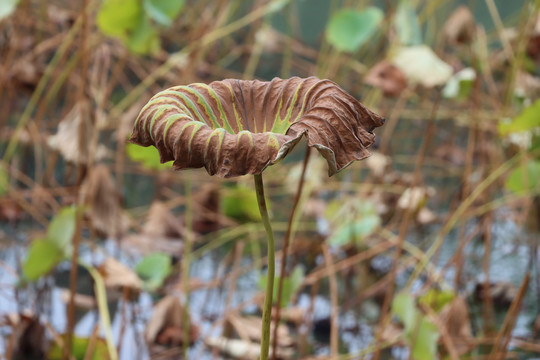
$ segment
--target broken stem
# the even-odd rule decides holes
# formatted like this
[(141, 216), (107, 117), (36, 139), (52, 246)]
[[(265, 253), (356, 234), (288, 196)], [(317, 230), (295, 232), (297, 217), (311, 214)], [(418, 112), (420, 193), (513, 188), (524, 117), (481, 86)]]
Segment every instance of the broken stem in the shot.
[(275, 251), (274, 238), (265, 201), (263, 181), (262, 178), (262, 173), (254, 175), (256, 194), (262, 221), (267, 235), (268, 253), (268, 270), (264, 303), (263, 310), (262, 337), (261, 340), (261, 360), (267, 360), (269, 355), (270, 335), (271, 312), (272, 310), (273, 291), (275, 267)]

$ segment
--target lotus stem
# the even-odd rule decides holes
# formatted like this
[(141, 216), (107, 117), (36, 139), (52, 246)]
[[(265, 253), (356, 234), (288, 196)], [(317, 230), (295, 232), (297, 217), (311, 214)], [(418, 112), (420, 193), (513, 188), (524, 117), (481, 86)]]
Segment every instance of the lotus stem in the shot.
[(254, 176), (257, 200), (263, 224), (267, 235), (268, 253), (268, 270), (264, 303), (263, 310), (262, 333), (261, 342), (261, 360), (268, 360), (269, 355), (270, 335), (271, 313), (272, 309), (273, 291), (275, 268), (275, 248), (274, 237), (270, 222), (265, 199), (263, 182), (261, 173)]

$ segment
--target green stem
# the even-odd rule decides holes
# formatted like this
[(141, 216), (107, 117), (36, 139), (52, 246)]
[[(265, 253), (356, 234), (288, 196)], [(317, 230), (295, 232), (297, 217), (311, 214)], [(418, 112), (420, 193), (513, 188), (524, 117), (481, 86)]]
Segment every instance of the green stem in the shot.
[(268, 249), (268, 270), (266, 286), (266, 290), (263, 311), (262, 335), (261, 344), (261, 360), (267, 360), (269, 355), (270, 335), (270, 329), (272, 305), (275, 267), (275, 249), (274, 238), (265, 201), (263, 181), (261, 173), (254, 176), (257, 199), (262, 220), (267, 235)]
[(183, 329), (183, 339), (184, 339), (182, 347), (183, 358), (187, 359), (187, 352), (190, 342), (190, 286), (189, 282), (190, 272), (191, 254), (193, 241), (192, 236), (193, 221), (192, 194), (192, 189), (191, 172), (187, 171), (185, 179), (185, 227), (186, 231), (185, 236), (185, 246), (183, 255), (182, 270), (182, 276), (183, 290), (185, 298), (183, 309), (182, 325)]

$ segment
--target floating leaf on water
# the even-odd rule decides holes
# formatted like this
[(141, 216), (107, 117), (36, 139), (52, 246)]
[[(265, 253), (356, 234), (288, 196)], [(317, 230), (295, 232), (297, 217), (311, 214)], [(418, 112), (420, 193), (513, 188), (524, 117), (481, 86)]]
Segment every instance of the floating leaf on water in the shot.
[[(96, 360), (105, 360), (110, 359), (108, 349), (105, 340), (100, 338), (95, 339), (85, 338), (74, 336), (73, 341), (72, 356), (77, 360), (83, 360), (87, 359)], [(55, 342), (53, 342), (47, 357), (50, 360), (60, 360), (64, 359), (63, 352), (63, 347), (61, 347)], [(89, 346), (92, 346), (93, 350), (93, 355), (90, 357), (86, 357)], [(68, 339), (64, 333), (61, 337), (64, 342)]]
[(378, 28), (383, 18), (383, 14), (381, 10), (375, 7), (368, 7), (362, 11), (348, 9), (344, 9), (333, 14), (327, 26), (326, 35), (329, 42), (340, 51), (351, 52), (355, 52), (365, 43), (369, 40)]
[(153, 291), (161, 287), (166, 278), (169, 276), (172, 271), (172, 260), (171, 256), (163, 253), (155, 253), (143, 257), (136, 267), (135, 270), (137, 274), (144, 282), (145, 287), (149, 290)]
[(107, 257), (103, 263), (97, 268), (103, 278), (104, 284), (107, 289), (114, 289), (116, 290), (126, 288), (130, 289), (135, 292), (142, 290), (143, 285), (140, 279), (133, 270), (111, 257)]
[(449, 80), (452, 75), (453, 71), (452, 67), (443, 61), (427, 46), (423, 45), (418, 46), (404, 47), (399, 48), (391, 62), (395, 65), (404, 73), (410, 83), (418, 83), (428, 88), (445, 84)]
[(415, 9), (411, 5), (409, 0), (401, 0), (397, 8), (394, 23), (396, 28), (396, 32), (401, 44), (404, 45), (418, 45), (422, 44), (422, 36), (419, 21)]
[[(240, 359), (255, 360), (260, 358), (260, 351), (261, 345), (253, 342), (248, 342), (238, 339), (231, 339), (223, 337), (204, 337), (204, 343), (208, 346), (217, 349), (221, 352), (233, 358)], [(294, 353), (294, 349), (278, 347), (277, 352), (277, 358), (282, 359), (288, 359), (292, 357)], [(270, 347), (270, 358), (272, 355), (272, 347)]]

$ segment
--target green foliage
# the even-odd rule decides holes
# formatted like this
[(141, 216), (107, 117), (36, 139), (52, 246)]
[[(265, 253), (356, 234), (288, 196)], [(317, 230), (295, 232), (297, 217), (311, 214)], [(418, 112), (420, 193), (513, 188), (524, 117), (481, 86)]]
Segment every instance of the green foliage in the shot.
[(52, 220), (47, 230), (47, 234), (45, 238), (34, 240), (31, 244), (27, 256), (22, 265), (23, 276), (29, 281), (36, 281), (42, 276), (46, 275), (51, 271), (63, 260), (71, 255), (72, 251), (72, 247), (71, 242), (75, 232), (77, 208), (71, 207), (62, 209)]
[(127, 154), (131, 160), (141, 163), (144, 167), (155, 170), (168, 169), (172, 167), (172, 162), (161, 163), (158, 151), (154, 146), (144, 147), (129, 143), (126, 146), (126, 150)]
[[(299, 265), (297, 265), (289, 276), (284, 277), (282, 287), (282, 296), (280, 300), (280, 307), (286, 307), (291, 301), (293, 296), (300, 286), (301, 285), (305, 275), (303, 267)], [(274, 277), (273, 296), (273, 303), (277, 303), (277, 294), (279, 283), (279, 277)], [(266, 288), (267, 279), (267, 275), (261, 275), (259, 282), (259, 286), (262, 290)]]
[(383, 18), (383, 14), (381, 10), (375, 7), (368, 7), (362, 11), (346, 9), (336, 12), (331, 18), (326, 30), (326, 35), (329, 42), (339, 50), (352, 53), (358, 50), (375, 32), (378, 28)]
[(429, 360), (437, 358), (437, 343), (439, 336), (437, 327), (424, 315), (417, 309), (414, 298), (411, 294), (403, 292), (396, 295), (392, 304), (392, 313), (398, 317), (404, 326), (405, 339), (411, 350), (411, 355), (414, 360)]
[(448, 81), (444, 88), (442, 93), (445, 98), (454, 98), (460, 100), (465, 99), (469, 97), (472, 91), (474, 82), (476, 75), (475, 71), (471, 68), (465, 68), (452, 76)]
[(222, 201), (222, 208), (225, 215), (233, 219), (243, 222), (257, 222), (261, 221), (261, 217), (258, 206), (256, 194), (254, 190), (244, 185), (239, 185), (235, 187), (227, 189), (224, 193)]
[(11, 15), (17, 7), (19, 0), (3, 0), (1, 1), (0, 2), (0, 21), (5, 18)]
[(361, 246), (365, 238), (372, 234), (381, 224), (381, 220), (373, 204), (368, 201), (353, 201), (344, 203), (340, 201), (333, 201), (328, 207), (326, 211), (327, 217), (334, 223), (335, 230), (328, 240), (330, 245), (335, 246), (342, 246), (348, 244), (352, 244), (356, 246)]
[(505, 187), (510, 190), (516, 193), (521, 193), (530, 191), (538, 187), (540, 183), (540, 161), (529, 160), (525, 165), (519, 166), (512, 171), (508, 177), (505, 183)]
[(143, 5), (144, 9), (149, 16), (150, 17), (159, 24), (163, 26), (171, 26), (173, 21), (179, 14), (184, 5), (185, 0), (177, 0), (173, 1), (169, 0), (144, 0)]
[(451, 291), (446, 291), (434, 289), (429, 289), (424, 295), (419, 298), (419, 303), (427, 306), (433, 309), (436, 313), (440, 312), (443, 308), (453, 300), (455, 296), (455, 293)]
[(150, 291), (153, 291), (161, 287), (164, 281), (172, 271), (172, 259), (169, 255), (162, 253), (155, 253), (146, 256), (138, 263), (135, 270), (137, 274), (144, 282), (145, 288)]
[(170, 26), (175, 18), (178, 16), (184, 4), (183, 0), (174, 1), (162, 0), (105, 0), (100, 9), (97, 16), (97, 22), (98, 26), (103, 33), (107, 35), (116, 37), (122, 40), (132, 52), (143, 54), (150, 54), (155, 53), (159, 50), (160, 42), (158, 31), (152, 22), (156, 23), (163, 26)]
[(46, 238), (34, 240), (31, 244), (26, 258), (22, 265), (22, 272), (27, 281), (37, 281), (40, 277), (49, 273), (58, 263), (64, 259), (64, 255), (62, 249), (58, 248), (54, 242)]
[(75, 233), (77, 209), (76, 207), (65, 207), (54, 217), (48, 227), (47, 234), (47, 238), (55, 244), (58, 248), (62, 250), (63, 254), (67, 257), (71, 255), (73, 249), (72, 246), (72, 239)]
[[(72, 353), (73, 357), (77, 360), (89, 359), (96, 360), (103, 360), (110, 359), (105, 341), (102, 339), (98, 338), (93, 345), (94, 351), (92, 356), (88, 358), (85, 357), (88, 348), (90, 343), (90, 338), (73, 337), (73, 348)], [(59, 360), (63, 359), (63, 348), (59, 346), (56, 342), (53, 342), (48, 354), (48, 359), (53, 360)], [(67, 337), (65, 334), (60, 337), (66, 342)]]
[(520, 115), (513, 119), (513, 121), (509, 123), (499, 123), (498, 129), (500, 134), (504, 136), (513, 133), (528, 131), (540, 127), (540, 100), (538, 100), (528, 107), (523, 110)]
[(396, 32), (402, 45), (418, 45), (422, 44), (422, 36), (419, 21), (414, 8), (410, 5), (410, 1), (406, 0), (402, 0), (398, 6), (395, 18), (395, 22)]

